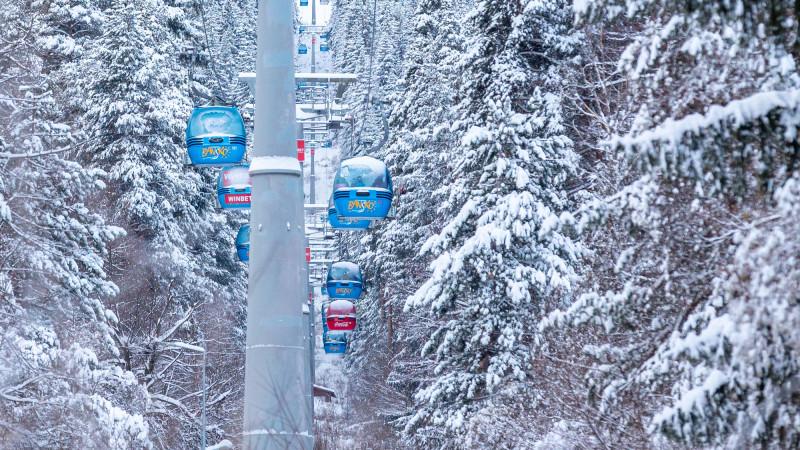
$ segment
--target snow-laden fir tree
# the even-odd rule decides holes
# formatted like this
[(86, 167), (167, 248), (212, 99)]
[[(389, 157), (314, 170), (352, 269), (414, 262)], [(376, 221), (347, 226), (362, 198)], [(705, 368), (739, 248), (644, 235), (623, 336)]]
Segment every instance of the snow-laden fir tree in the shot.
[(108, 218), (128, 231), (106, 262), (122, 292), (107, 302), (121, 321), (114, 329), (122, 366), (134, 372), (151, 396), (147, 419), (163, 448), (180, 448), (198, 440), (201, 394), (200, 378), (202, 355), (184, 343), (219, 351), (221, 355), (209, 359), (209, 440), (233, 433), (239, 426), (237, 405), (229, 403), (240, 394), (241, 384), (235, 382), (241, 363), (231, 366), (241, 354), (244, 282), (246, 278), (239, 263), (234, 260), (233, 241), (236, 231), (230, 218), (214, 211), (214, 171), (185, 166), (184, 128), (191, 108), (188, 83), (172, 39), (179, 39), (171, 21), (175, 11), (154, 0), (138, 0), (132, 3), (112, 0), (102, 12), (108, 17), (104, 33), (93, 40), (91, 50), (75, 66), (85, 75), (75, 88), (75, 107), (83, 111), (83, 122), (92, 136), (83, 154), (90, 163), (109, 172), (109, 187), (103, 192)]
[(635, 22), (628, 47), (618, 61), (619, 72), (629, 83), (629, 99), (619, 108), (635, 115), (627, 129), (612, 130), (608, 157), (617, 173), (606, 172), (599, 177), (612, 181), (599, 192), (603, 198), (586, 205), (579, 214), (581, 227), (591, 232), (590, 243), (601, 257), (593, 259), (584, 294), (567, 310), (553, 314), (547, 324), (568, 325), (572, 332), (592, 337), (582, 350), (595, 362), (587, 375), (589, 401), (601, 436), (628, 446), (667, 445), (664, 436), (680, 445), (726, 448), (790, 448), (798, 446), (798, 339), (793, 327), (800, 313), (797, 302), (787, 301), (787, 287), (795, 279), (796, 263), (787, 253), (796, 246), (796, 236), (787, 229), (796, 199), (798, 100), (797, 6), (790, 2), (706, 2), (699, 4), (630, 0), (583, 2), (576, 5), (582, 23), (618, 27)]
[(74, 158), (76, 151), (85, 145), (86, 136), (75, 128), (59, 83), (67, 76), (64, 63), (82, 55), (82, 37), (104, 24), (87, 2), (63, 0), (48, 2), (0, 1), (0, 35), (3, 45), (0, 69), (4, 75), (0, 85), (0, 241), (0, 373), (0, 448), (87, 448), (138, 449), (150, 447), (148, 430), (144, 417), (147, 396), (132, 374), (116, 365), (116, 349), (112, 337), (116, 316), (99, 301), (102, 297), (116, 295), (118, 287), (108, 279), (103, 263), (110, 242), (124, 234), (122, 229), (108, 225), (96, 211), (96, 193), (104, 188), (103, 170), (82, 167)]
[(422, 352), (436, 362), (433, 378), (415, 393), (415, 413), (406, 426), (407, 434), (440, 436), (437, 446), (450, 449), (459, 446), (482, 447), (491, 444), (493, 431), (480, 424), (481, 413), (502, 414), (504, 401), (510, 401), (530, 370), (532, 331), (545, 310), (570, 292), (580, 247), (559, 230), (560, 214), (570, 206), (563, 186), (575, 171), (576, 157), (565, 131), (557, 69), (559, 60), (568, 59), (573, 52), (569, 26), (572, 21), (565, 1), (534, 1), (518, 4), (483, 0), (468, 16), (470, 27), (467, 48), (458, 68), (461, 72), (457, 97), (457, 119), (450, 128), (460, 135), (460, 145), (451, 151), (450, 179), (444, 188), (446, 197), (439, 210), (449, 218), (443, 229), (427, 241), (422, 250), (434, 254), (430, 277), (408, 301), (408, 310), (422, 312), (436, 325)]

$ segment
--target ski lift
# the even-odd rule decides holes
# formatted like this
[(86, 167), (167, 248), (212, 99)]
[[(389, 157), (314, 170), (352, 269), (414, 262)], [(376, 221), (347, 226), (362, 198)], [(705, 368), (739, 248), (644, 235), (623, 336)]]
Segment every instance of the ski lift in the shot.
[(330, 31), (326, 31), (320, 34), (321, 39), (328, 40), (330, 39)]
[(331, 302), (327, 307), (325, 313), (325, 321), (329, 331), (351, 331), (355, 329), (356, 325), (356, 308), (353, 302), (343, 299), (339, 299)]
[(204, 166), (225, 166), (241, 162), (244, 157), (246, 149), (246, 133), (244, 123), (241, 115), (236, 107), (214, 106), (195, 107), (187, 124), (186, 135), (186, 142), (189, 158), (193, 165)]
[(326, 332), (323, 332), (322, 340), (324, 350), (326, 354), (342, 354), (346, 353), (347, 345), (348, 341), (346, 333), (338, 332)]
[(238, 231), (236, 239), (236, 244), (237, 254), (239, 258), (242, 262), (249, 262), (250, 236), (250, 226), (246, 224), (243, 225), (241, 225)]
[(327, 42), (321, 42), (320, 45), (320, 51), (323, 52), (328, 52), (329, 50), (329, 46)]
[(308, 49), (306, 45), (301, 43), (298, 47), (298, 54), (303, 55), (307, 54), (308, 53)]
[(335, 299), (357, 299), (361, 296), (363, 289), (363, 279), (361, 271), (358, 265), (345, 261), (340, 261), (331, 265), (328, 271), (326, 282), (329, 297)]
[(329, 224), (335, 229), (367, 229), (370, 225), (370, 220), (364, 219), (360, 220), (356, 219), (347, 219), (339, 216), (333, 202), (333, 197), (331, 197), (329, 202), (328, 217)]
[(298, 29), (299, 33), (301, 34), (305, 33), (306, 29), (307, 28), (303, 25), (300, 25)]
[(308, 0), (300, 0), (300, 6), (308, 6), (309, 3)]
[(319, 4), (325, 6), (323, 5), (328, 5), (330, 2), (330, 0), (319, 0)]
[(251, 202), (251, 182), (249, 172), (249, 164), (234, 166), (225, 168), (221, 170), (218, 178), (217, 188), (218, 200), (221, 208), (226, 209), (246, 209), (250, 208)]
[(332, 142), (331, 140), (327, 140), (323, 142), (322, 147), (325, 148), (332, 148)]
[(334, 180), (333, 195), (334, 205), (339, 217), (358, 219), (380, 220), (386, 217), (391, 207), (393, 195), (391, 175), (383, 162), (371, 157), (363, 156), (346, 160), (342, 162)]

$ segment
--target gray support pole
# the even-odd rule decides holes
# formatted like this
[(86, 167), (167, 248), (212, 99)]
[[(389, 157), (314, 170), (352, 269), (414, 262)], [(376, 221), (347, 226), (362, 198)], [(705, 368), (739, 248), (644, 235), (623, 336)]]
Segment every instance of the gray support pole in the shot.
[[(305, 317), (306, 347), (306, 354), (307, 358), (306, 369), (307, 383), (308, 389), (306, 393), (306, 404), (313, 417), (313, 404), (314, 400), (313, 393), (313, 386), (314, 344), (311, 338), (311, 324), (310, 320), (311, 314), (311, 306), (308, 300), (311, 296), (310, 276), (311, 272), (310, 262), (306, 262), (305, 271), (305, 277), (306, 287), (304, 295), (304, 304), (308, 305), (308, 313)], [(309, 240), (306, 236), (305, 242), (306, 248), (310, 248)]]
[(311, 53), (311, 73), (316, 73), (316, 55), (317, 39), (317, 35), (314, 31), (314, 33), (311, 33), (311, 48), (312, 46)]
[(309, 150), (310, 156), (310, 204), (316, 204), (316, 186), (315, 163), (315, 155), (316, 151), (315, 147), (310, 146)]
[[(316, 200), (315, 189), (316, 191), (315, 162), (314, 149), (309, 148), (310, 154), (310, 203), (315, 204)], [(316, 74), (316, 59), (317, 35), (315, 31), (312, 35), (312, 43), (311, 72)], [(316, 25), (316, 0), (310, 0), (312, 13), (312, 26)]]
[(251, 257), (249, 265), (248, 308), (243, 433), (242, 448), (250, 450), (295, 449), (311, 450), (313, 446), (312, 416), (304, 397), (311, 388), (306, 377), (305, 318), (302, 311), (306, 281), (303, 277), (305, 229), (304, 223), (302, 173), (296, 157), (293, 49), (293, 3), (282, 0), (259, 0), (258, 17), (258, 49), (256, 62), (255, 113), (255, 135), (250, 172), (252, 181), (251, 236)]

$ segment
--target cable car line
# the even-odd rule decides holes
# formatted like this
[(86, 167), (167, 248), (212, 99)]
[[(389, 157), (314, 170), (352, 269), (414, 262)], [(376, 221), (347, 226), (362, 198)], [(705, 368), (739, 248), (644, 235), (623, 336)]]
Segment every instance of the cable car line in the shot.
[[(371, 98), (372, 82), (372, 78), (374, 58), (374, 52), (375, 42), (377, 35), (377, 0), (373, 0), (373, 10), (371, 22), (371, 28), (370, 47), (368, 52), (370, 60), (368, 68), (367, 87), (367, 93), (365, 97), (367, 103), (366, 108), (368, 110), (372, 103)], [(368, 125), (368, 121), (367, 112), (364, 113), (364, 124), (358, 131), (357, 137), (351, 137), (351, 155), (357, 154), (357, 146), (360, 145), (364, 128)]]
[(207, 22), (205, 12), (205, 0), (201, 0), (198, 2), (203, 26), (203, 31), (205, 38), (205, 43), (207, 51), (209, 52), (210, 66), (219, 91), (220, 99), (224, 101), (224, 103), (228, 105), (233, 104), (226, 95), (223, 99), (224, 91), (216, 66), (216, 59), (211, 48), (210, 41), (207, 30), (208, 30)]

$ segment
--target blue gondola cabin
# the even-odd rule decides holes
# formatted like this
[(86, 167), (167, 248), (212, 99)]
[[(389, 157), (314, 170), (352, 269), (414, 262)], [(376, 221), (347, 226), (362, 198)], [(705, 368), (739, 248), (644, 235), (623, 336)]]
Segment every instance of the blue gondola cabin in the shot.
[(242, 262), (249, 262), (250, 236), (250, 226), (246, 224), (240, 227), (236, 239), (236, 244), (237, 254), (239, 258)]
[(391, 176), (385, 164), (381, 161), (371, 157), (364, 156), (350, 159), (343, 161), (335, 177), (333, 199), (339, 218), (378, 220), (385, 219), (391, 207), (393, 196)]
[(306, 45), (304, 44), (300, 44), (298, 47), (298, 54), (303, 55), (307, 54), (308, 53), (308, 49)]
[(212, 106), (194, 108), (187, 125), (186, 134), (186, 142), (189, 159), (193, 165), (204, 166), (223, 166), (240, 163), (244, 157), (246, 149), (246, 135), (244, 123), (241, 115), (236, 107)]
[(342, 332), (325, 332), (322, 337), (323, 347), (326, 354), (342, 354), (346, 353), (348, 341), (347, 334)]
[(220, 207), (224, 209), (246, 209), (251, 207), (251, 182), (249, 174), (249, 165), (241, 165), (228, 167), (221, 170), (218, 179), (217, 194)]
[(327, 42), (321, 42), (320, 45), (320, 51), (323, 52), (328, 52), (329, 50), (329, 46)]
[(328, 271), (326, 282), (326, 287), (330, 298), (335, 299), (357, 299), (361, 296), (363, 289), (363, 280), (362, 273), (358, 265), (345, 261), (340, 261), (331, 265)]

